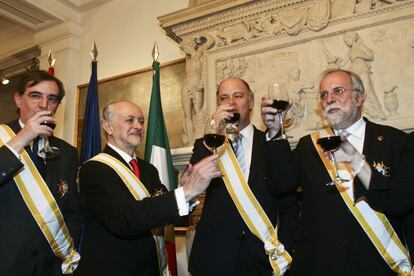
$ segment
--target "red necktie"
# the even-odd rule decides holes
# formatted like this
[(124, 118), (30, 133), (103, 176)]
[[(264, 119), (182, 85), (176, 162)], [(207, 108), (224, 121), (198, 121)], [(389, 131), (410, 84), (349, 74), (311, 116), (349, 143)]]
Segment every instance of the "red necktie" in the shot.
[(134, 174), (138, 177), (136, 178), (140, 179), (140, 172), (136, 159), (132, 159), (129, 163), (132, 167)]

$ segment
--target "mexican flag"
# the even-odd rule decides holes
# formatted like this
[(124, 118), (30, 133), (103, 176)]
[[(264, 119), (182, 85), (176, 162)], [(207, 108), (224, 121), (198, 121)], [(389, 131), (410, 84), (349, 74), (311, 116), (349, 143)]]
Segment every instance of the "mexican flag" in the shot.
[[(166, 187), (170, 191), (176, 188), (176, 182), (167, 133), (165, 125), (161, 101), (160, 90), (160, 62), (154, 61), (152, 66), (153, 68), (153, 84), (148, 119), (145, 153), (144, 159), (154, 165), (158, 170), (161, 181)], [(172, 276), (177, 275), (177, 268), (175, 252), (175, 245), (173, 240), (166, 239), (165, 245), (168, 257), (168, 265)], [(170, 227), (166, 227), (166, 231), (171, 233), (174, 230)]]

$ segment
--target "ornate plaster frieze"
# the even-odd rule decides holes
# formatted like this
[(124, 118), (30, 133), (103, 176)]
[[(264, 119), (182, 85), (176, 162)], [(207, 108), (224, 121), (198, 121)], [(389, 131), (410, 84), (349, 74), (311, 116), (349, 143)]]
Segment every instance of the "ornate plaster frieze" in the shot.
[(189, 97), (193, 109), (187, 110), (186, 140), (184, 144), (190, 145), (194, 138), (200, 137), (208, 128), (210, 119), (216, 105), (215, 92), (217, 84), (223, 79), (229, 76), (237, 76), (245, 79), (256, 93), (256, 101), (252, 119), (257, 126), (261, 126), (259, 99), (276, 83), (288, 89), (294, 104), (288, 115), (287, 131), (296, 138), (290, 141), (294, 144), (301, 136), (324, 125), (318, 106), (318, 85), (320, 73), (328, 68), (341, 68), (354, 71), (360, 75), (364, 82), (368, 94), (363, 115), (374, 121), (395, 126), (402, 129), (412, 129), (414, 112), (411, 107), (414, 103), (414, 97), (410, 96), (414, 81), (410, 76), (414, 68), (414, 0), (363, 0), (357, 1), (343, 0), (297, 0), (275, 1), (265, 0), (247, 2), (200, 17), (194, 17), (190, 20), (176, 21), (164, 29), (175, 39), (186, 54), (188, 66), (186, 80), (194, 80), (194, 85), (188, 85), (193, 91), (183, 89), (182, 97)]

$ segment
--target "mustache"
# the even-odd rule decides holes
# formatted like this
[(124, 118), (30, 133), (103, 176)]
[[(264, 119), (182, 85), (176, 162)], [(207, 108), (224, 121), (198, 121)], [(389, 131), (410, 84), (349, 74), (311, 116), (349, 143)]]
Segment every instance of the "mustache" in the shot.
[(141, 135), (142, 137), (143, 133), (143, 130), (133, 129), (131, 129), (128, 133), (128, 134), (135, 135)]
[(331, 110), (336, 109), (340, 109), (342, 108), (338, 105), (333, 105), (326, 107), (324, 113), (326, 114), (330, 112)]

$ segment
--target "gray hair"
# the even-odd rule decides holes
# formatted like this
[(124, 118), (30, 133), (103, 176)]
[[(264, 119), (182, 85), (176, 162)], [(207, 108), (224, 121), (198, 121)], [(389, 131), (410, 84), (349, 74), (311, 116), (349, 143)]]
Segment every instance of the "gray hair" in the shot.
[(364, 86), (362, 81), (360, 77), (355, 73), (351, 71), (342, 69), (326, 69), (321, 75), (320, 82), (327, 76), (333, 73), (340, 72), (342, 72), (348, 75), (351, 81), (351, 88), (355, 91), (357, 92), (365, 99), (366, 96)]
[(123, 101), (119, 100), (116, 100), (118, 101), (113, 101), (111, 102), (103, 108), (103, 114), (102, 112), (103, 118), (103, 120), (110, 121), (112, 118), (114, 111), (114, 105), (118, 103)]

